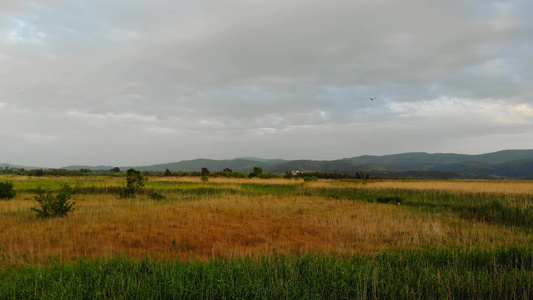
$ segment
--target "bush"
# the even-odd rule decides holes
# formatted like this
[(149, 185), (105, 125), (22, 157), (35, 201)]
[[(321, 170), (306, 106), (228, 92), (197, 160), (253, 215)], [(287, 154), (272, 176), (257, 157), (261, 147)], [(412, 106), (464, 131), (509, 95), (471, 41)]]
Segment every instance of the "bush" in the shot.
[(310, 177), (306, 176), (307, 177), (303, 177), (304, 182), (317, 181), (318, 181), (318, 178), (315, 176)]
[(9, 182), (0, 182), (0, 199), (11, 199), (15, 197), (16, 193), (16, 192), (13, 187), (14, 187), (13, 183)]
[(395, 196), (386, 196), (384, 197), (379, 197), (375, 199), (375, 202), (378, 203), (389, 203), (391, 202), (397, 204), (401, 204), (403, 201), (403, 199), (399, 197)]
[(151, 192), (153, 193), (149, 193), (151, 194), (149, 195), (152, 200), (161, 200), (165, 199), (164, 195), (160, 194), (162, 193), (155, 192)]
[(40, 187), (37, 188), (37, 196), (35, 196), (35, 200), (40, 204), (40, 208), (30, 208), (37, 213), (37, 217), (43, 218), (60, 217), (66, 216), (69, 212), (74, 211), (72, 207), (76, 202), (69, 202), (69, 201), (73, 192), (68, 184), (64, 184), (55, 196), (49, 190), (45, 190)]

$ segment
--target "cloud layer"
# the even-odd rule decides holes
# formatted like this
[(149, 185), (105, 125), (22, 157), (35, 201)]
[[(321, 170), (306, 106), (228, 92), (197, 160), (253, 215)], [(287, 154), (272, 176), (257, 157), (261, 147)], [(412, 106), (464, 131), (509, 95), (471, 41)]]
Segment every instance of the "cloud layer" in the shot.
[(140, 165), (196, 158), (230, 158), (242, 156), (331, 159), (367, 154), (385, 154), (412, 151), (478, 153), (510, 148), (530, 148), (533, 135), (533, 72), (532, 63), (533, 5), (526, 1), (424, 1), (420, 0), (324, 1), (295, 0), (157, 1), (79, 1), (69, 0), (23, 1), (4, 1), (0, 13), (0, 161), (56, 167), (72, 164)]

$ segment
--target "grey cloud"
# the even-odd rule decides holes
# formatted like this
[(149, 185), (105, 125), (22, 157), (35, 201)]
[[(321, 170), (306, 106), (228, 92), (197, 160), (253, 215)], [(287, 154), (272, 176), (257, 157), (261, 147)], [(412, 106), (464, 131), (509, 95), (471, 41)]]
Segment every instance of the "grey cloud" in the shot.
[[(437, 151), (442, 148), (453, 150), (454, 142), (472, 139), (479, 145), (470, 149), (493, 149), (497, 134), (518, 137), (512, 145), (522, 145), (523, 136), (530, 136), (531, 119), (520, 115), (521, 124), (498, 122), (506, 117), (486, 108), (495, 106), (514, 114), (513, 108), (533, 106), (531, 41), (533, 5), (525, 1), (368, 1), (213, 1), (8, 1), (0, 13), (0, 118), (0, 133), (11, 141), (6, 151), (22, 160), (32, 155), (27, 151), (16, 151), (29, 146), (49, 153), (51, 164), (62, 164), (61, 147), (70, 150), (69, 162), (127, 160), (132, 163), (153, 151), (159, 159), (172, 160), (202, 156), (216, 158), (246, 155), (293, 158), (333, 158), (364, 154), (384, 154), (388, 151)], [(443, 98), (453, 100), (440, 116), (434, 107)], [(5, 129), (8, 122), (17, 125), (18, 130), (11, 132)], [(85, 151), (84, 147), (97, 151), (100, 155)], [(128, 149), (138, 149), (121, 156)]]

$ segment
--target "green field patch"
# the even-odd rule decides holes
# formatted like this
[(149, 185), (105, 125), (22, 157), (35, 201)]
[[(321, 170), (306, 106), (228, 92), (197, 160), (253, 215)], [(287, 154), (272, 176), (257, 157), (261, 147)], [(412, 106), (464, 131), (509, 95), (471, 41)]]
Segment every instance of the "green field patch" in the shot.
[(0, 295), (7, 299), (184, 299), (439, 299), (443, 298), (458, 299), (527, 299), (533, 297), (533, 250), (522, 248), (475, 250), (440, 249), (399, 253), (385, 252), (373, 257), (357, 256), (346, 259), (320, 255), (308, 255), (297, 257), (271, 256), (254, 259), (217, 259), (201, 262), (162, 261), (145, 259), (138, 261), (122, 257), (89, 261), (83, 260), (68, 264), (53, 262), (48, 266), (27, 266), (5, 270), (0, 273)]
[(297, 192), (301, 185), (299, 184), (260, 184), (246, 183), (241, 185), (241, 190), (243, 194), (248, 195), (254, 196), (263, 195), (274, 195), (281, 196), (293, 194)]

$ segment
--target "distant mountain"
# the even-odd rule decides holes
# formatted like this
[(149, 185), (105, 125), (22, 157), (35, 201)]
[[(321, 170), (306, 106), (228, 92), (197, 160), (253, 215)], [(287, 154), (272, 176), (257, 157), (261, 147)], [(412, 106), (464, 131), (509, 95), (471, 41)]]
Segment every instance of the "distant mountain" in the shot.
[(351, 158), (354, 161), (359, 164), (377, 164), (385, 166), (389, 169), (406, 170), (430, 168), (436, 165), (450, 164), (466, 162), (481, 162), (489, 164), (499, 164), (518, 160), (533, 159), (533, 150), (505, 150), (491, 153), (476, 155), (471, 155), (448, 153), (440, 153), (432, 154), (420, 152), (421, 153), (408, 153), (379, 156), (369, 156), (369, 155)]
[[(267, 164), (267, 162), (261, 162), (252, 160), (244, 159), (223, 160), (203, 159), (197, 159), (191, 160), (148, 166), (133, 167), (138, 170), (145, 171), (165, 171), (167, 168), (171, 171), (200, 171), (204, 167), (205, 167), (212, 171), (220, 171), (226, 168), (230, 168), (234, 171), (251, 172), (254, 166)], [(126, 169), (130, 167), (120, 167), (121, 169)]]
[(30, 166), (16, 165), (5, 163), (0, 163), (0, 168), (5, 168), (22, 169), (30, 170), (33, 169), (39, 169), (38, 167)]
[(273, 162), (283, 162), (287, 160), (279, 159), (266, 159), (254, 157), (241, 157), (239, 158), (234, 159), (236, 160), (240, 160), (238, 159), (247, 160), (262, 162), (268, 162), (272, 163)]
[(115, 167), (111, 166), (101, 166), (103, 165), (97, 166), (78, 165), (73, 165), (71, 166), (62, 167), (61, 169), (73, 170), (88, 169), (95, 171), (107, 171)]
[[(200, 171), (203, 166), (214, 172), (229, 168), (233, 170), (247, 173), (252, 171), (254, 167), (261, 167), (263, 171), (281, 174), (288, 170), (294, 171), (339, 173), (352, 174), (363, 172), (376, 176), (393, 177), (423, 177), (446, 178), (504, 178), (533, 179), (533, 150), (505, 150), (496, 152), (477, 155), (472, 155), (449, 153), (433, 153), (417, 152), (378, 156), (367, 155), (336, 160), (298, 160), (266, 159), (251, 157), (239, 158), (228, 160), (198, 159), (146, 166), (121, 166), (120, 170), (124, 171), (132, 167), (142, 171), (164, 171), (168, 169), (172, 171)], [(113, 166), (69, 166), (63, 168), (72, 170), (89, 169), (96, 171), (101, 170), (110, 170)], [(18, 166), (6, 164), (0, 164), (0, 168), (6, 166), (13, 168), (38, 169), (36, 167)]]
[(396, 177), (391, 173), (402, 174), (412, 176), (424, 174), (431, 176), (437, 175), (441, 178), (450, 178), (454, 173), (456, 178), (489, 178), (500, 177), (533, 179), (533, 150), (506, 150), (497, 152), (477, 155), (471, 155), (448, 153), (441, 153), (431, 154), (422, 152), (377, 156), (368, 155), (329, 161), (318, 160), (298, 160), (264, 159), (251, 157), (225, 160), (199, 159), (159, 165), (137, 167), (135, 169), (151, 171), (163, 171), (167, 169), (174, 171), (198, 171), (204, 167), (216, 172), (228, 167), (234, 171), (251, 172), (255, 166), (261, 167), (264, 171), (281, 174), (288, 170), (308, 172), (334, 172), (352, 174), (360, 171), (380, 176), (387, 176)]

